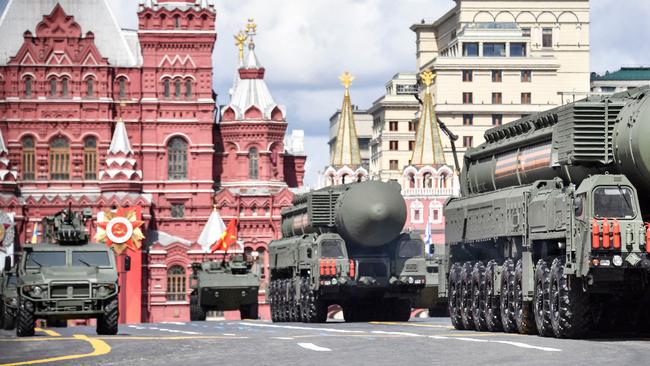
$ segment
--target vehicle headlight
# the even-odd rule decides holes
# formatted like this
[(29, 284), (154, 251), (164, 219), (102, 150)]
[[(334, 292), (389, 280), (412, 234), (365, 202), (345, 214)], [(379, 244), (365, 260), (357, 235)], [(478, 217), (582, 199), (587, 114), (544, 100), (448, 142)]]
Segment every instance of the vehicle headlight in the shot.
[(10, 305), (14, 307), (18, 306), (18, 301), (16, 297), (12, 298), (11, 297), (10, 304)]
[(97, 291), (97, 295), (100, 296), (104, 296), (108, 295), (109, 291), (109, 288), (106, 286), (100, 286)]
[(42, 288), (39, 286), (34, 286), (31, 291), (30, 294), (35, 297), (41, 297), (43, 294), (43, 288)]
[(621, 266), (623, 263), (623, 258), (619, 255), (615, 255), (612, 259), (613, 264), (616, 266)]
[(413, 284), (414, 282), (414, 278), (410, 276), (408, 278), (408, 282), (409, 284)]
[(331, 281), (332, 285), (338, 284), (337, 283), (337, 279), (335, 278), (334, 277)]

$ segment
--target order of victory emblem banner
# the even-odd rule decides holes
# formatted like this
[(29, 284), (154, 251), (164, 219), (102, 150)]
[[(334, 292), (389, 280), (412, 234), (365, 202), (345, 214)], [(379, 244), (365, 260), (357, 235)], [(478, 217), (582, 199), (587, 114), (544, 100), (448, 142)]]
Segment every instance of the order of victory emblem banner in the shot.
[(102, 212), (104, 215), (98, 215), (97, 230), (95, 237), (96, 242), (104, 242), (107, 246), (112, 247), (116, 254), (120, 254), (127, 248), (136, 251), (140, 249), (142, 240), (145, 238), (141, 228), (144, 223), (142, 220), (142, 208), (138, 206), (126, 208), (119, 208), (113, 211), (106, 209)]
[(13, 224), (13, 218), (8, 214), (4, 212), (0, 211), (0, 252), (7, 252), (9, 248), (13, 247), (15, 231)]

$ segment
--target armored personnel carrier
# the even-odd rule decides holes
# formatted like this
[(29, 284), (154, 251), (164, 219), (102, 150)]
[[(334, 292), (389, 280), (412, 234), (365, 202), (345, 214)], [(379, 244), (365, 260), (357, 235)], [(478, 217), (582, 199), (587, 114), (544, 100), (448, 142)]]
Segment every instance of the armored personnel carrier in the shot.
[(258, 319), (258, 294), (260, 281), (258, 275), (251, 270), (252, 264), (244, 259), (242, 254), (231, 255), (229, 260), (220, 262), (208, 261), (201, 263), (192, 263), (193, 272), (190, 279), (190, 286), (192, 290), (190, 297), (190, 321), (205, 321), (207, 311), (226, 311), (239, 310), (241, 319)]
[[(15, 318), (17, 310), (17, 306), (18, 302), (17, 297), (17, 292), (16, 288), (17, 280), (15, 268), (11, 268), (10, 260), (8, 260), (2, 273), (0, 273), (0, 328), (7, 330), (15, 329)], [(7, 256), (6, 259), (10, 259)]]
[(527, 333), (564, 338), (584, 337), (597, 324), (613, 323), (646, 327), (650, 324), (647, 310), (650, 303), (650, 225), (644, 223), (650, 219), (650, 88), (644, 87), (610, 96), (591, 97), (541, 113), (535, 114), (489, 130), (485, 134), (486, 142), (466, 152), (460, 181), (462, 197), (449, 199), (445, 206), (446, 266), (441, 283), (441, 295), (447, 294), (452, 323), (456, 328)]
[(296, 321), (311, 322), (326, 322), (328, 305), (337, 304), (342, 307), (346, 321), (390, 320), (405, 321), (409, 320), (412, 303), (420, 294), (426, 283), (424, 244), (417, 234), (401, 233), (406, 220), (406, 205), (400, 193), (400, 184), (369, 181), (324, 188), (294, 197), (292, 206), (282, 212), (282, 238), (271, 242), (269, 246), (271, 280), (269, 290), (272, 320), (276, 322)]
[(90, 209), (85, 209), (81, 212), (74, 212), (70, 209), (66, 209), (44, 220), (46, 243), (25, 246), (23, 255), (17, 266), (18, 279), (17, 283), (18, 309), (16, 319), (16, 332), (19, 337), (34, 335), (35, 320), (39, 318), (46, 319), (50, 323), (57, 323), (69, 319), (80, 319), (97, 318), (97, 334), (108, 335), (116, 334), (118, 329), (118, 275), (113, 252), (105, 245), (88, 243), (89, 235), (85, 228), (85, 222), (93, 217)]

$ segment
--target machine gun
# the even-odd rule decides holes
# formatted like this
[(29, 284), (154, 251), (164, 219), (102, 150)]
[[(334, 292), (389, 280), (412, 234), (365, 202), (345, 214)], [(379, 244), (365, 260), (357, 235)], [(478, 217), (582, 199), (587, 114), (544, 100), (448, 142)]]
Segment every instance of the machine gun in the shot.
[(69, 207), (51, 216), (45, 217), (42, 222), (44, 229), (44, 236), (49, 242), (64, 245), (80, 245), (87, 244), (89, 240), (89, 234), (86, 228), (85, 223), (92, 218), (92, 212), (90, 208), (84, 208), (81, 212), (72, 210), (71, 203)]

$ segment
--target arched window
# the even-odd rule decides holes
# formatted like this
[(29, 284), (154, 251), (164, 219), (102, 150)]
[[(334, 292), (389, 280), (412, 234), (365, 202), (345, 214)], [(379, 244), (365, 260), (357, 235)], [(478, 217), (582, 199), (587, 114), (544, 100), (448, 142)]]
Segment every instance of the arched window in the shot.
[(348, 174), (343, 174), (341, 177), (341, 183), (344, 184), (348, 183)]
[(193, 80), (189, 79), (185, 81), (185, 95), (188, 99), (189, 98), (192, 96), (192, 81)]
[(70, 149), (68, 141), (64, 138), (55, 138), (50, 144), (49, 162), (50, 172), (50, 180), (68, 180), (70, 177)]
[[(265, 278), (266, 276), (265, 259), (265, 252), (266, 252), (264, 248), (261, 248), (257, 249), (257, 254), (255, 260), (255, 264), (257, 268), (257, 272), (261, 278)], [(266, 283), (266, 281), (262, 281), (262, 285)]]
[(55, 78), (51, 78), (49, 81), (50, 85), (50, 96), (54, 97), (55, 95), (56, 97), (57, 89), (57, 82)]
[(68, 95), (68, 82), (69, 84), (68, 78), (63, 78), (62, 81), (62, 90), (61, 94), (63, 97), (67, 97)]
[(181, 266), (175, 265), (168, 269), (167, 274), (167, 293), (166, 295), (167, 301), (186, 301), (186, 276), (185, 269)]
[(125, 98), (126, 96), (126, 79), (123, 77), (122, 77), (118, 79), (119, 89), (119, 97), (121, 98)]
[(423, 210), (424, 206), (422, 202), (418, 200), (416, 200), (410, 203), (410, 211), (411, 223), (422, 223), (423, 221)]
[(179, 29), (180, 27), (180, 17), (179, 15), (175, 15), (174, 18), (174, 27), (175, 29)]
[(95, 137), (89, 137), (84, 140), (84, 179), (89, 180), (97, 180), (97, 145)]
[(439, 178), (439, 187), (442, 188), (447, 188), (447, 175), (445, 174), (441, 174)]
[(179, 137), (173, 137), (168, 144), (168, 179), (173, 180), (178, 180), (187, 179), (187, 145), (186, 141)]
[(169, 98), (170, 96), (170, 81), (169, 79), (165, 79), (163, 82), (163, 94), (165, 98)]
[(408, 182), (408, 187), (411, 188), (415, 188), (415, 178), (413, 173), (409, 174), (407, 178)]
[(25, 137), (22, 141), (22, 180), (35, 180), (35, 145), (33, 137)]
[(86, 96), (88, 97), (92, 97), (94, 94), (94, 79), (92, 78), (88, 78), (86, 81)]
[(181, 81), (180, 79), (176, 79), (174, 82), (175, 92), (175, 96), (176, 98), (180, 98), (181, 96)]
[(31, 97), (32, 95), (32, 89), (33, 79), (31, 76), (27, 76), (24, 80), (24, 92), (26, 97)]
[(249, 149), (249, 155), (248, 153), (249, 161), (249, 179), (258, 179), (259, 175), (259, 156), (257, 148), (253, 147)]
[(433, 188), (433, 178), (431, 173), (428, 172), (423, 175), (423, 188)]

